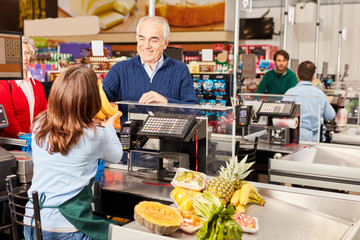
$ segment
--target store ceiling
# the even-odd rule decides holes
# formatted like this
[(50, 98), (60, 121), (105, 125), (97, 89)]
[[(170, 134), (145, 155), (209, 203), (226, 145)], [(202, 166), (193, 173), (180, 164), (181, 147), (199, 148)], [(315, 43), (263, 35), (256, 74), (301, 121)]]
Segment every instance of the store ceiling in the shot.
[[(285, 0), (253, 0), (253, 8), (260, 8), (275, 7), (279, 7), (284, 6), (285, 2)], [(333, 4), (340, 4), (341, 1), (339, 0), (320, 0), (320, 4), (322, 5)], [(312, 2), (318, 2), (315, 0), (288, 0), (289, 5), (296, 5), (296, 3), (303, 2), (301, 3)], [(344, 5), (345, 4), (356, 3), (360, 3), (360, 0), (343, 0)]]

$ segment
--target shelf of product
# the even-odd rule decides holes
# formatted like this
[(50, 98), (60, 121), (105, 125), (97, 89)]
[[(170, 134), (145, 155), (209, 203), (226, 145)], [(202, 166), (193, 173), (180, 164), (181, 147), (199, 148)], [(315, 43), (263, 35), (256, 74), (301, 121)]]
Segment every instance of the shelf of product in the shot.
[(230, 98), (232, 94), (232, 86), (233, 76), (230, 74), (220, 74), (214, 73), (216, 74), (192, 74), (194, 88), (196, 93), (197, 97), (202, 105), (225, 106), (231, 105)]

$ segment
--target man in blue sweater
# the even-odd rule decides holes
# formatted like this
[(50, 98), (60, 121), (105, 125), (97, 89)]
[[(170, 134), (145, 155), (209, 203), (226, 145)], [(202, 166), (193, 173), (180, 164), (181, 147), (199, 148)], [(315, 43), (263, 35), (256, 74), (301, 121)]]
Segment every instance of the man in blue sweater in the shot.
[(110, 70), (103, 81), (103, 88), (109, 100), (117, 100), (121, 101), (125, 100), (138, 101), (141, 103), (188, 103), (197, 104), (198, 102), (193, 86), (191, 75), (186, 65), (182, 62), (170, 58), (163, 53), (169, 43), (168, 37), (170, 32), (170, 28), (166, 19), (156, 16), (145, 16), (139, 20), (136, 31), (137, 35), (137, 49), (138, 55), (131, 59), (117, 63)]

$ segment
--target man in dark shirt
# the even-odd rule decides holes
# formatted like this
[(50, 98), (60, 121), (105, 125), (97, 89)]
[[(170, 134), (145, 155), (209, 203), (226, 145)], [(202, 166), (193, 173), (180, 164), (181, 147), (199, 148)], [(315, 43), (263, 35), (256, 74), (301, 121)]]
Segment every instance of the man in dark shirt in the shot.
[(266, 73), (262, 79), (257, 89), (256, 93), (280, 94), (284, 94), (287, 90), (295, 86), (298, 82), (298, 80), (295, 73), (288, 68), (287, 69), (289, 58), (289, 54), (284, 50), (280, 50), (275, 53), (274, 58), (276, 69), (271, 70)]
[(189, 70), (185, 63), (170, 58), (163, 53), (169, 43), (169, 38), (170, 29), (167, 20), (161, 17), (148, 15), (140, 19), (136, 31), (137, 35), (137, 56), (128, 60), (120, 62), (111, 67), (103, 82), (103, 88), (110, 101), (115, 98), (119, 101), (139, 101), (139, 103), (160, 103), (164, 104), (171, 103), (184, 103), (197, 104), (198, 102)]

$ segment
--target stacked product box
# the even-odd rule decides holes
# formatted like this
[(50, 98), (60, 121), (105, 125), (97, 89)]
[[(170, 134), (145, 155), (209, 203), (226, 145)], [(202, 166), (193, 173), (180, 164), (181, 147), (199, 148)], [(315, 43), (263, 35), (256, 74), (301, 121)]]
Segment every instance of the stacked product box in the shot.
[(49, 81), (47, 78), (47, 72), (50, 71), (54, 71), (55, 69), (55, 65), (53, 64), (30, 64), (29, 69), (30, 72), (34, 79), (36, 79), (40, 81), (40, 82), (44, 82)]

